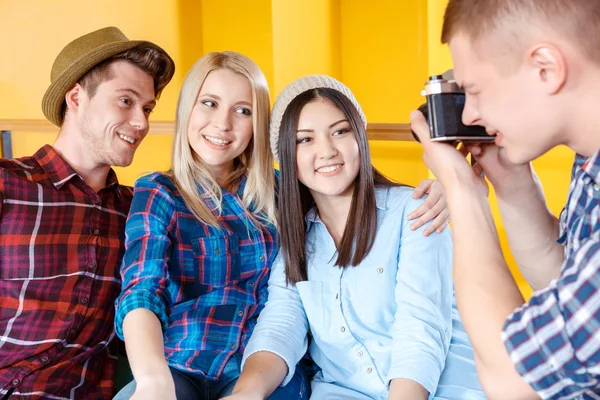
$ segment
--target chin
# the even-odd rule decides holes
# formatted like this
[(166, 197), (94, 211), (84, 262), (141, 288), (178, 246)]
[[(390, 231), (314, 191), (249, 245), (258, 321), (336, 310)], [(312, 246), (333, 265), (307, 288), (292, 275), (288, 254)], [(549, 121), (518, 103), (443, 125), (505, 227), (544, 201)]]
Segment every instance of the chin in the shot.
[(509, 149), (505, 148), (506, 154), (508, 159), (512, 164), (519, 165), (525, 164), (531, 162), (537, 158), (542, 154), (533, 153), (524, 149), (513, 149), (515, 148)]

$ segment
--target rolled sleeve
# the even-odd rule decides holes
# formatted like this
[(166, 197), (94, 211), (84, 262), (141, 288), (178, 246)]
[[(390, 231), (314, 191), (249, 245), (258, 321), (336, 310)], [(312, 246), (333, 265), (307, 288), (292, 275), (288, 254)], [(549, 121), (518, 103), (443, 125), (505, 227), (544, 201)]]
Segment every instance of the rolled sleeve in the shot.
[[(404, 215), (396, 282), (395, 297), (397, 309), (393, 326), (393, 343), (390, 369), (387, 377), (388, 381), (399, 378), (410, 379), (422, 385), (430, 394), (429, 399), (433, 398), (445, 364), (445, 360), (448, 352), (452, 328), (452, 309), (453, 295), (452, 272), (452, 242), (448, 229), (441, 233), (435, 233), (426, 238), (422, 233), (428, 224), (415, 231), (411, 231)], [(411, 199), (406, 207), (407, 213), (417, 208), (422, 201)]]
[(600, 386), (598, 379), (600, 368), (600, 242), (588, 240), (566, 260), (559, 278), (551, 282), (548, 288), (535, 293), (527, 303), (508, 317), (501, 335), (507, 350), (518, 372), (523, 378), (542, 398), (571, 399), (587, 391), (599, 392)]
[(117, 336), (123, 339), (122, 327), (124, 318), (129, 312), (139, 308), (145, 308), (155, 313), (160, 321), (164, 332), (168, 326), (168, 316), (171, 306), (171, 297), (167, 290), (169, 280), (168, 261), (171, 244), (169, 236), (175, 212), (172, 200), (160, 184), (153, 180), (152, 176), (140, 178), (135, 185), (131, 209), (126, 226), (125, 252), (121, 268), (122, 286), (122, 292), (116, 302), (115, 328)]
[(283, 359), (288, 367), (288, 373), (280, 386), (285, 386), (294, 376), (296, 365), (307, 351), (307, 343), (308, 321), (299, 295), (295, 286), (286, 284), (284, 263), (281, 251), (273, 264), (268, 284), (268, 300), (260, 315), (256, 326), (244, 353), (242, 361), (242, 371), (248, 357), (258, 352), (263, 351), (274, 353)]

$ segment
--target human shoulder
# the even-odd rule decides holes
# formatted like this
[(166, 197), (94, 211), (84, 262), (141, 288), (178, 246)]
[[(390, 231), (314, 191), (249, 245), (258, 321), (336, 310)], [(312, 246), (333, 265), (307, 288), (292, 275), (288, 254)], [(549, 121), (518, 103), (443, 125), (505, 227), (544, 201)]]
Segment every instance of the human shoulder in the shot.
[(414, 192), (414, 188), (409, 186), (401, 185), (395, 185), (397, 186), (381, 187), (376, 188), (377, 207), (395, 213), (402, 212), (406, 209), (411, 207), (416, 208), (424, 201), (421, 199), (413, 199), (412, 196)]

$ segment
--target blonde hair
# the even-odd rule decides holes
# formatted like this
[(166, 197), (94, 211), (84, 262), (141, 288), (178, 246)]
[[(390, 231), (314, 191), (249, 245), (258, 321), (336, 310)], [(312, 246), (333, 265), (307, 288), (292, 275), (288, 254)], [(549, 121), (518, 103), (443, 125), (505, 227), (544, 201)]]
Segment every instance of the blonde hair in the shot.
[[(252, 106), (253, 136), (247, 147), (234, 163), (234, 170), (227, 180), (228, 185), (235, 183), (244, 173), (247, 177), (242, 200), (251, 218), (256, 222), (276, 224), (274, 164), (269, 144), (269, 122), (270, 104), (267, 81), (260, 69), (250, 58), (238, 53), (227, 51), (208, 53), (199, 59), (187, 74), (182, 87), (177, 106), (175, 137), (173, 147), (171, 176), (187, 206), (200, 221), (215, 227), (221, 227), (216, 216), (212, 213), (215, 209), (220, 216), (222, 209), (222, 190), (211, 172), (202, 160), (193, 152), (188, 139), (188, 128), (192, 111), (207, 75), (214, 70), (226, 68), (247, 78), (252, 88)], [(198, 184), (205, 190), (204, 195), (199, 191)]]

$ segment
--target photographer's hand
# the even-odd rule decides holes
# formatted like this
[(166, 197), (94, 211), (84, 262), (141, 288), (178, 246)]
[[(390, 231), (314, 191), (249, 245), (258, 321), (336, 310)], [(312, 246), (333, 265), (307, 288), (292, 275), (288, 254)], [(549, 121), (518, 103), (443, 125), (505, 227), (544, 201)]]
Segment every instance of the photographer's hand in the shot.
[(530, 163), (522, 164), (513, 164), (506, 156), (505, 149), (493, 144), (470, 144), (466, 146), (468, 150), (477, 160), (477, 164), (480, 166), (486, 177), (490, 182), (499, 196), (507, 196), (522, 188), (529, 190), (533, 183), (533, 172)]
[(482, 169), (477, 163), (472, 167), (466, 159), (468, 149), (463, 147), (459, 150), (450, 144), (444, 143), (435, 143), (430, 141), (429, 134), (429, 128), (426, 120), (422, 113), (414, 110), (411, 114), (411, 128), (419, 138), (420, 141), (423, 146), (423, 159), (428, 167), (442, 184), (447, 191), (451, 190), (455, 187), (457, 182), (473, 185), (481, 190), (481, 192), (487, 196), (487, 184), (481, 175)]

